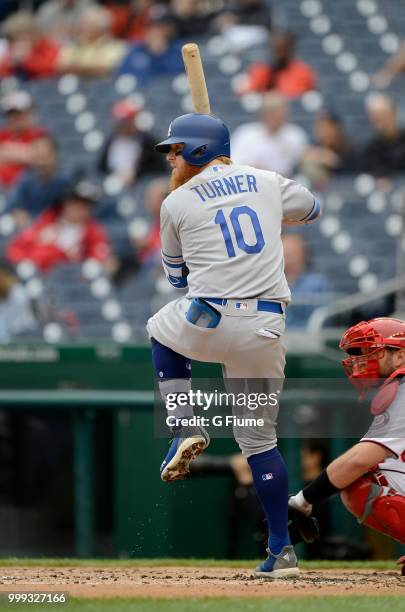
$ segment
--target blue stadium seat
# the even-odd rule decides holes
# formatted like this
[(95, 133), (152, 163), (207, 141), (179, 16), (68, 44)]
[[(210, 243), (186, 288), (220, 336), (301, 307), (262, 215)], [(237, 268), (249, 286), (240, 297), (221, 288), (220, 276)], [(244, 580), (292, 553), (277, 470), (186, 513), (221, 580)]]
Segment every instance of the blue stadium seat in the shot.
[[(371, 130), (365, 111), (365, 98), (370, 90), (353, 91), (350, 75), (337, 67), (338, 54), (332, 53), (324, 37), (337, 34), (344, 45), (341, 52), (353, 54), (356, 65), (355, 70), (370, 75), (386, 61), (388, 55), (381, 46), (381, 34), (370, 31), (367, 17), (361, 13), (355, 0), (324, 0), (320, 3), (321, 17), (330, 20), (324, 32), (319, 32), (319, 16), (308, 14), (308, 4), (295, 0), (271, 0), (271, 5), (276, 21), (298, 32), (298, 55), (316, 70), (323, 106), (332, 108), (341, 117), (345, 129), (356, 141), (363, 142), (369, 137)], [(386, 193), (386, 207), (368, 200), (377, 190), (375, 186), (365, 195), (359, 192), (358, 178), (354, 175), (334, 177), (320, 195), (325, 202), (324, 219), (336, 218), (340, 226), (329, 235), (320, 222), (301, 230), (310, 244), (312, 268), (328, 277), (337, 296), (357, 291), (361, 277), (352, 266), (353, 259), (360, 256), (365, 258), (368, 273), (375, 274), (379, 282), (396, 274), (394, 264), (400, 238), (387, 235), (385, 225), (389, 216), (398, 211), (390, 195), (404, 188), (404, 181), (396, 181)], [(40, 121), (54, 132), (59, 143), (62, 167), (91, 169), (102, 185), (103, 181), (93, 170), (100, 150), (89, 146), (86, 132), (78, 133), (75, 123), (78, 115), (67, 111), (68, 96), (60, 93), (57, 80), (42, 80), (24, 83), (33, 96)], [(61, 266), (43, 278), (45, 295), (53, 307), (74, 310), (79, 321), (80, 335), (92, 338), (111, 338), (113, 324), (102, 315), (103, 299), (93, 295), (91, 281), (83, 276), (81, 266)], [(145, 194), (150, 177), (138, 180), (134, 188), (112, 197), (105, 193), (97, 211), (97, 217), (105, 226), (115, 253), (122, 258), (134, 256), (134, 248), (128, 236), (128, 224), (135, 218), (146, 218)], [(143, 270), (131, 276), (116, 291), (112, 286), (111, 293), (121, 304), (123, 318), (131, 324), (134, 339), (145, 341), (145, 322), (155, 309), (172, 297), (172, 293), (162, 294), (156, 290), (157, 269)], [(241, 124), (255, 119), (255, 113), (248, 113), (232, 91), (231, 82), (234, 75), (226, 75), (221, 69), (222, 56), (211, 52), (209, 42), (203, 37), (200, 42), (213, 111), (224, 118), (233, 130)], [(187, 109), (184, 105), (187, 93), (175, 93), (171, 77), (152, 80), (146, 87), (137, 87), (133, 93), (144, 96), (146, 109), (152, 112), (156, 119), (154, 130), (158, 138), (165, 135), (169, 122)], [(77, 92), (85, 97), (84, 112), (93, 112), (95, 120), (93, 129), (105, 137), (111, 129), (109, 110), (114, 101), (121, 97), (115, 79), (90, 80), (80, 79)], [(387, 31), (402, 35), (405, 28), (405, 13), (402, 0), (378, 1), (378, 14), (387, 18)], [(315, 113), (307, 110), (300, 99), (291, 103), (291, 119), (311, 134)], [(239, 73), (254, 61), (266, 61), (269, 56), (269, 47), (261, 45), (236, 54), (240, 62)], [(121, 214), (118, 203), (124, 197), (135, 198), (136, 204), (132, 212)], [(397, 79), (388, 90), (401, 104), (404, 79)], [(0, 235), (0, 256), (4, 254), (10, 235)], [(350, 242), (345, 245), (346, 235)]]

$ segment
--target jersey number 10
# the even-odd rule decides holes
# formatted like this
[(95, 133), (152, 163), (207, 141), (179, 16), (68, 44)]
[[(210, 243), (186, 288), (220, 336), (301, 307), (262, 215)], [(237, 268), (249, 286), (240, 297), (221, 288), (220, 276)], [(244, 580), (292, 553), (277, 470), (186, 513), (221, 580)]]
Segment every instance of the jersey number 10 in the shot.
[[(251, 208), (247, 206), (240, 206), (232, 209), (229, 217), (235, 236), (238, 247), (243, 251), (249, 254), (257, 253), (261, 252), (265, 244), (264, 238), (257, 213)], [(215, 223), (219, 225), (221, 229), (227, 251), (229, 257), (236, 257), (235, 248), (225, 215), (222, 209), (219, 209), (215, 217)], [(247, 244), (244, 238), (239, 220), (240, 215), (246, 215), (250, 218), (256, 238), (256, 243), (252, 245)]]

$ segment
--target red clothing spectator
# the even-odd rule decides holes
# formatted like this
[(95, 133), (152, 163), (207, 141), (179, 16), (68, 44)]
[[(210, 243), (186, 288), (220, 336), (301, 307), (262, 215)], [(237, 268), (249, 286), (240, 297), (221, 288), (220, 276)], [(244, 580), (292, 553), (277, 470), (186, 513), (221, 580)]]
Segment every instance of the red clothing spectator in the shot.
[(144, 40), (150, 20), (150, 10), (148, 6), (141, 11), (137, 14), (133, 15), (130, 20), (128, 25), (128, 29), (125, 37), (129, 40), (135, 42)]
[(20, 177), (22, 173), (31, 162), (31, 143), (47, 134), (46, 130), (34, 124), (34, 117), (31, 96), (26, 92), (20, 91), (11, 93), (2, 100), (1, 106), (6, 118), (4, 123), (0, 129), (0, 184), (7, 188), (14, 184)]
[(32, 260), (41, 271), (46, 272), (58, 264), (68, 262), (80, 262), (88, 258), (92, 258), (104, 263), (110, 258), (111, 252), (108, 240), (101, 224), (91, 218), (91, 208), (94, 201), (89, 193), (87, 184), (81, 183), (70, 193), (65, 196), (60, 208), (49, 210), (43, 213), (33, 225), (12, 240), (7, 249), (7, 256), (12, 263), (16, 264), (25, 259)]
[[(0, 129), (0, 150), (2, 145), (7, 144), (20, 143), (24, 145), (29, 144), (38, 139), (46, 135), (47, 133), (43, 128), (34, 126), (21, 133), (13, 133), (6, 129)], [(14, 184), (26, 168), (28, 164), (8, 162), (2, 163), (0, 162), (0, 182), (7, 188)]]
[(51, 39), (39, 34), (34, 16), (28, 12), (21, 12), (13, 15), (6, 20), (3, 27), (3, 31), (8, 41), (8, 47), (0, 62), (0, 77), (14, 75), (22, 77), (23, 79), (48, 78), (54, 75), (56, 70), (56, 63), (59, 53), (59, 47), (57, 43)]
[(49, 270), (58, 264), (66, 262), (80, 262), (90, 257), (104, 263), (110, 257), (110, 247), (104, 229), (96, 220), (90, 220), (77, 232), (76, 236), (72, 235), (71, 240), (63, 238), (64, 229), (71, 230), (69, 226), (64, 226), (55, 210), (50, 210), (42, 214), (36, 223), (12, 240), (7, 250), (7, 257), (12, 263), (16, 264), (25, 259), (29, 259), (35, 263), (38, 268), (45, 272)]
[(255, 63), (250, 66), (245, 75), (246, 79), (242, 86), (239, 88), (238, 93), (243, 94), (254, 91), (261, 92), (274, 90), (290, 98), (298, 97), (311, 90), (315, 89), (317, 85), (315, 73), (309, 65), (302, 61), (295, 58), (295, 36), (290, 32), (276, 32), (271, 35), (272, 60), (269, 64), (263, 63)]
[(22, 57), (21, 61), (17, 61), (13, 54), (12, 44), (0, 61), (0, 77), (11, 76), (9, 75), (19, 74), (27, 78), (35, 79), (52, 77), (55, 73), (56, 62), (59, 52), (59, 46), (54, 42), (46, 38), (40, 38), (35, 41), (27, 53)]
[(311, 67), (302, 61), (298, 60), (294, 60), (284, 68), (277, 70), (264, 63), (256, 63), (251, 66), (248, 71), (248, 85), (243, 89), (242, 93), (246, 93), (252, 91), (263, 92), (274, 89), (286, 96), (292, 98), (298, 97), (306, 92), (316, 88), (316, 79), (315, 74)]
[(112, 29), (113, 34), (118, 37), (133, 41), (141, 41), (144, 39), (150, 18), (150, 10), (151, 0), (140, 0), (134, 5), (124, 5), (116, 3), (113, 0), (105, 4), (111, 13), (113, 18)]

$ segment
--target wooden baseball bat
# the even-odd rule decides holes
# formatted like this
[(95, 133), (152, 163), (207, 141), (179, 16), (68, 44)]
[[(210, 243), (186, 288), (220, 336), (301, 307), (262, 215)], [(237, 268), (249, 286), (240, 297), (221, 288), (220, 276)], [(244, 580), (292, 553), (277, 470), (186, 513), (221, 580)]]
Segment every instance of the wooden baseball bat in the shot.
[(189, 84), (190, 92), (192, 97), (194, 108), (197, 113), (207, 114), (211, 114), (210, 103), (199, 47), (196, 43), (189, 43), (182, 46), (182, 55)]

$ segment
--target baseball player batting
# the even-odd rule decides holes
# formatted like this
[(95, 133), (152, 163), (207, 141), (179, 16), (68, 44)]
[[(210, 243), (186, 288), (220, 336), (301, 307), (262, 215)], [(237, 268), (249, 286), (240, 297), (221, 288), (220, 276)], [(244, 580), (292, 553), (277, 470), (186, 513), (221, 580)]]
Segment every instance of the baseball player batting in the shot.
[[(230, 136), (227, 126), (217, 117), (207, 114), (191, 113), (176, 118), (170, 125), (167, 139), (157, 145), (156, 149), (165, 154), (172, 168), (171, 192), (161, 207), (161, 236), (163, 265), (169, 282), (175, 287), (188, 289), (187, 295), (169, 303), (148, 321), (147, 328), (151, 339), (153, 363), (162, 396), (190, 391), (191, 360), (221, 363), (225, 379), (262, 379), (265, 386), (272, 379), (283, 379), (285, 359), (283, 340), (286, 308), (291, 298), (284, 272), (282, 243), (280, 236), (283, 223), (304, 224), (314, 221), (320, 215), (320, 205), (306, 188), (275, 173), (231, 163)], [(269, 525), (268, 557), (255, 571), (256, 575), (271, 578), (298, 574), (297, 560), (288, 536), (288, 480), (286, 466), (278, 450), (275, 427), (278, 407), (268, 408), (263, 426), (234, 428), (235, 438), (251, 469), (257, 492)], [(182, 479), (189, 473), (189, 463), (209, 445), (209, 438), (203, 427), (175, 427), (169, 451), (161, 466), (161, 478), (166, 482)], [(193, 416), (192, 407), (181, 408), (184, 418)]]
[(335, 494), (340, 493), (343, 504), (362, 523), (405, 544), (405, 360), (405, 321), (391, 318), (378, 318), (362, 322), (348, 329), (341, 339), (340, 348), (349, 355), (342, 363), (349, 378), (363, 398), (372, 386), (381, 385), (371, 404), (371, 411), (374, 419), (368, 431), (361, 441), (335, 460), (311, 483), (289, 500), (290, 507), (310, 516), (313, 505)]

